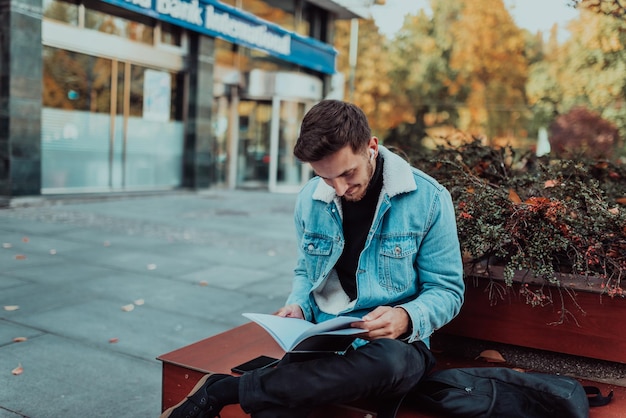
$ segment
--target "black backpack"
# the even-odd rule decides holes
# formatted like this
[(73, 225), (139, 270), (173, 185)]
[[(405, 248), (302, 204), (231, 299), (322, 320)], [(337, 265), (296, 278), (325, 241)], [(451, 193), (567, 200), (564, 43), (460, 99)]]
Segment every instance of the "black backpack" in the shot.
[(456, 417), (471, 418), (487, 417), (520, 418), (554, 418), (558, 417), (579, 418), (589, 418), (589, 406), (606, 405), (612, 398), (612, 392), (606, 397), (602, 396), (598, 387), (583, 386), (575, 379), (565, 376), (531, 372), (522, 372), (502, 367), (479, 367), (477, 368), (456, 368), (436, 371), (425, 377), (413, 391), (406, 396), (405, 401), (414, 403), (418, 409), (450, 418)]

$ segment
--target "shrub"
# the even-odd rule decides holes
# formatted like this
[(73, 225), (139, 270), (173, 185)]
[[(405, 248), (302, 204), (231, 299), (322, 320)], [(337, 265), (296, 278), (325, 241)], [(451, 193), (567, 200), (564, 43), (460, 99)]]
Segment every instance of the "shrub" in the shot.
[(530, 153), (521, 153), (510, 147), (494, 149), (483, 145), (477, 140), (457, 147), (441, 146), (427, 154), (407, 156), (413, 163), (440, 181), (451, 192), (456, 210), (459, 236), (462, 249), (470, 264), (504, 265), (505, 281), (510, 287), (515, 271), (527, 271), (545, 282), (558, 285), (561, 272), (601, 280), (604, 292), (611, 296), (622, 296), (622, 282), (626, 274), (626, 166), (605, 160), (572, 160), (537, 157)]

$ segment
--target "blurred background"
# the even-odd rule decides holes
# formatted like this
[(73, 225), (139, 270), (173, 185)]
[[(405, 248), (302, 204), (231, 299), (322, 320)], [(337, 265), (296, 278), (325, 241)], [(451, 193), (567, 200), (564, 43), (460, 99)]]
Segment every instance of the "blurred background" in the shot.
[(21, 196), (211, 188), (261, 189), (273, 192), (296, 192), (311, 175), (309, 168), (295, 159), (291, 153), (303, 115), (317, 101), (328, 98), (352, 101), (363, 107), (379, 140), (412, 155), (442, 144), (454, 145), (478, 139), (488, 146), (510, 145), (540, 154), (554, 153), (616, 159), (625, 155), (626, 115), (626, 12), (620, 0), (454, 0), (85, 0), (43, 0), (41, 7), (27, 0), (8, 0), (9, 10), (0, 16), (0, 204)]

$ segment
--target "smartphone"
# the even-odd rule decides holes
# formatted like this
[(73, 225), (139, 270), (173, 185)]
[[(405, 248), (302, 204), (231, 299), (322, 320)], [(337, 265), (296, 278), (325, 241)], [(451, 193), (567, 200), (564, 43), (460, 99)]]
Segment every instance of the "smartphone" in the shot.
[(275, 365), (279, 362), (279, 359), (263, 355), (262, 355), (250, 360), (245, 362), (230, 369), (235, 373), (242, 374), (253, 370), (266, 368), (271, 367)]

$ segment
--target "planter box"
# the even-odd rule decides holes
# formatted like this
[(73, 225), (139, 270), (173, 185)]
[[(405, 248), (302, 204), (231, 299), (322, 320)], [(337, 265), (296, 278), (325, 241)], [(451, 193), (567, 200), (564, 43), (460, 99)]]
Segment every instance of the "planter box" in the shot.
[[(466, 270), (466, 299), (459, 315), (439, 332), (478, 339), (622, 363), (626, 363), (626, 334), (620, 321), (626, 318), (626, 301), (623, 297), (602, 295), (600, 283), (565, 275), (559, 276), (563, 288), (544, 286), (542, 291), (553, 301), (542, 306), (532, 306), (527, 303), (528, 292), (542, 288), (535, 281), (516, 277), (512, 287), (508, 288), (496, 279), (489, 280), (486, 272), (481, 272)], [(492, 266), (489, 270), (489, 277), (502, 277), (502, 270)], [(490, 299), (490, 289), (495, 299)]]

